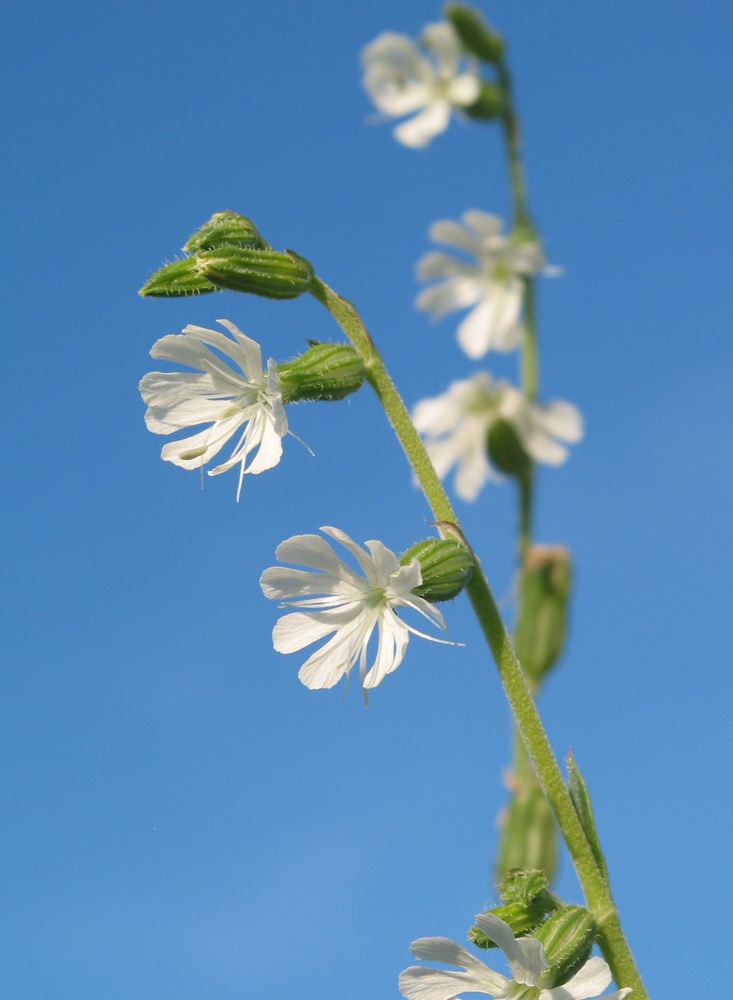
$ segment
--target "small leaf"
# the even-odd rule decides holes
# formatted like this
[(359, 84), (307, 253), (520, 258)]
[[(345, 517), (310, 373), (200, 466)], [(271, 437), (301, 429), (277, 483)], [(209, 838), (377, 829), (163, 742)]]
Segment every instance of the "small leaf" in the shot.
[(604, 878), (608, 881), (608, 875), (606, 863), (600, 845), (595, 824), (589, 793), (585, 782), (570, 751), (567, 757), (568, 781), (569, 792), (586, 837), (597, 864)]

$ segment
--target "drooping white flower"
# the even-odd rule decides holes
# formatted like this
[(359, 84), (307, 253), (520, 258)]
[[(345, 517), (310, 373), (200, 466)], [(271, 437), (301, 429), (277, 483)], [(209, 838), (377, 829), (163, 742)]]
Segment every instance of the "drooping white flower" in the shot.
[(490, 466), (487, 454), (487, 437), (492, 424), (498, 419), (504, 419), (512, 425), (527, 455), (535, 461), (553, 465), (563, 464), (569, 452), (557, 439), (571, 443), (579, 442), (583, 435), (582, 415), (572, 403), (558, 400), (543, 405), (529, 401), (517, 388), (503, 380), (496, 382), (488, 372), (481, 371), (468, 379), (453, 381), (444, 394), (417, 402), (412, 415), (416, 428), (425, 438), (426, 448), (439, 476), (443, 479), (453, 466), (457, 466), (454, 485), (457, 495), (468, 501), (474, 500), (488, 478), (503, 478)]
[[(197, 371), (148, 373), (138, 386), (148, 408), (145, 415), (147, 427), (155, 433), (166, 434), (203, 424), (210, 426), (189, 436), (164, 444), (161, 453), (162, 458), (186, 469), (200, 468), (217, 454), (230, 438), (243, 429), (229, 458), (209, 471), (209, 475), (217, 475), (239, 463), (238, 500), (244, 473), (257, 474), (276, 465), (282, 454), (282, 438), (288, 430), (276, 363), (270, 358), (267, 371), (263, 372), (260, 346), (227, 320), (217, 320), (229, 332), (233, 339), (218, 331), (192, 325), (187, 325), (180, 335), (167, 335), (157, 341), (150, 352), (152, 357), (189, 366)], [(242, 371), (235, 370), (214, 349), (233, 361)], [(247, 459), (256, 449), (256, 454), (247, 466)]]
[[(408, 566), (402, 566), (394, 553), (377, 540), (366, 541), (366, 551), (339, 529), (326, 526), (321, 531), (344, 546), (357, 562), (363, 574), (358, 573), (337, 556), (329, 542), (315, 534), (296, 535), (282, 542), (275, 551), (278, 560), (310, 568), (306, 570), (275, 566), (263, 571), (260, 582), (265, 597), (282, 601), (281, 607), (308, 609), (290, 612), (279, 619), (272, 633), (275, 650), (284, 653), (295, 652), (334, 633), (332, 637), (305, 661), (297, 676), (310, 689), (332, 688), (358, 662), (365, 702), (367, 689), (377, 686), (386, 675), (398, 667), (404, 656), (410, 633), (433, 639), (403, 622), (394, 611), (400, 607), (411, 608), (442, 628), (446, 628), (443, 616), (432, 604), (411, 592), (423, 582), (419, 561), (415, 557)], [(367, 647), (375, 627), (378, 632), (378, 648), (373, 662), (367, 667)]]
[(463, 53), (459, 38), (452, 24), (443, 22), (426, 26), (421, 39), (433, 58), (422, 55), (412, 39), (403, 34), (387, 32), (380, 35), (362, 50), (362, 62), (364, 69), (363, 85), (378, 109), (386, 115), (396, 117), (418, 112), (415, 116), (397, 126), (393, 134), (398, 141), (409, 147), (418, 148), (426, 146), (432, 138), (447, 128), (452, 109), (469, 106), (479, 98), (480, 81), (474, 60), (469, 60), (462, 71), (461, 64)]
[(436, 221), (430, 228), (429, 235), (432, 240), (463, 250), (476, 260), (468, 261), (444, 252), (430, 252), (422, 257), (417, 266), (417, 275), (420, 280), (438, 279), (437, 283), (421, 291), (414, 302), (417, 308), (433, 313), (436, 319), (452, 311), (473, 307), (458, 327), (457, 338), (461, 347), (470, 358), (481, 358), (488, 350), (508, 351), (520, 346), (523, 335), (521, 316), (524, 290), (522, 278), (538, 273), (557, 274), (559, 269), (546, 266), (540, 245), (534, 240), (517, 241), (501, 234), (502, 222), (497, 216), (475, 209), (463, 213), (462, 223), (449, 220)]
[[(572, 978), (561, 986), (546, 988), (539, 985), (548, 966), (542, 945), (536, 938), (528, 937), (516, 939), (509, 925), (493, 914), (478, 914), (475, 922), (503, 951), (509, 963), (512, 979), (493, 971), (459, 944), (447, 938), (421, 938), (412, 943), (411, 950), (417, 959), (458, 966), (460, 970), (437, 970), (422, 966), (411, 966), (399, 975), (399, 990), (409, 1000), (455, 1000), (462, 992), (481, 993), (498, 1000), (588, 1000), (599, 996), (611, 981), (611, 972), (606, 962), (600, 957), (591, 957)], [(604, 996), (602, 1000), (622, 1000), (632, 989), (625, 988)]]

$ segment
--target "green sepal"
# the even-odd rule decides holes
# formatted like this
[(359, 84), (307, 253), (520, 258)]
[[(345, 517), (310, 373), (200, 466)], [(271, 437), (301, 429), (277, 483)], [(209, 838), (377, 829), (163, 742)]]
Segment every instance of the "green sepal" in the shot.
[(482, 80), (479, 96), (473, 104), (462, 107), (462, 111), (471, 118), (483, 120), (492, 120), (506, 113), (507, 109), (506, 99), (504, 90), (497, 84)]
[(526, 554), (520, 577), (517, 619), (514, 630), (514, 645), (524, 673), (535, 691), (546, 673), (556, 662), (564, 645), (567, 626), (567, 611), (572, 578), (572, 566), (569, 552), (565, 547), (534, 545)]
[(216, 287), (201, 274), (193, 257), (173, 261), (163, 266), (151, 276), (139, 291), (140, 296), (151, 297), (160, 296), (171, 297), (203, 294), (217, 291)]
[[(503, 901), (501, 905), (486, 911), (505, 921), (511, 928), (516, 937), (531, 934), (550, 912), (558, 907), (557, 899), (548, 891), (548, 878), (544, 872), (530, 869), (514, 869), (506, 874), (498, 886), (499, 894)], [(469, 930), (469, 939), (480, 948), (489, 948), (496, 947), (495, 943), (483, 932), (476, 925)]]
[(514, 790), (504, 816), (497, 856), (496, 873), (497, 882), (501, 881), (510, 869), (523, 868), (542, 870), (550, 882), (554, 877), (557, 862), (556, 825), (551, 809), (537, 780), (532, 775), (529, 780)]
[(531, 460), (523, 448), (518, 435), (513, 425), (504, 418), (498, 418), (492, 423), (487, 436), (487, 447), (490, 460), (494, 467), (505, 474), (513, 476), (519, 479), (527, 475), (531, 468)]
[(449, 600), (457, 596), (469, 581), (473, 571), (474, 560), (468, 549), (457, 540), (450, 538), (438, 539), (432, 538), (419, 541), (413, 545), (400, 556), (400, 564), (408, 566), (415, 557), (419, 559), (422, 575), (422, 584), (414, 589), (413, 593), (433, 603)]
[(532, 933), (541, 943), (550, 968), (542, 975), (542, 984), (551, 987), (562, 985), (586, 962), (589, 957), (596, 937), (597, 929), (594, 919), (584, 907), (573, 905), (565, 905), (555, 911)]
[(596, 829), (590, 797), (586, 784), (575, 761), (571, 750), (567, 757), (568, 783), (569, 790), (572, 801), (588, 842), (597, 864), (604, 878), (608, 881), (608, 871)]
[(457, 3), (447, 3), (444, 8), (445, 16), (454, 26), (465, 51), (488, 63), (495, 64), (500, 63), (504, 50), (504, 42), (502, 37), (490, 29), (479, 12), (472, 7)]
[(294, 298), (308, 291), (314, 274), (312, 266), (305, 259), (294, 253), (283, 253), (273, 250), (262, 250), (223, 245), (211, 250), (200, 252), (196, 255), (197, 266), (205, 278), (218, 287), (254, 294), (273, 299), (283, 299)]
[(518, 903), (522, 905), (528, 905), (537, 899), (545, 896), (549, 887), (549, 880), (545, 872), (541, 870), (526, 868), (516, 868), (508, 871), (498, 885), (499, 894), (504, 903)]
[(249, 219), (235, 212), (228, 210), (213, 214), (211, 218), (198, 230), (190, 237), (184, 245), (183, 250), (192, 253), (208, 250), (223, 245), (232, 245), (250, 249), (270, 249), (269, 245), (262, 237), (253, 222)]
[(336, 401), (358, 390), (361, 386), (365, 377), (365, 370), (360, 357), (352, 347), (342, 344), (313, 342), (308, 351), (293, 360), (278, 365), (281, 389), (284, 403), (293, 403), (307, 400)]

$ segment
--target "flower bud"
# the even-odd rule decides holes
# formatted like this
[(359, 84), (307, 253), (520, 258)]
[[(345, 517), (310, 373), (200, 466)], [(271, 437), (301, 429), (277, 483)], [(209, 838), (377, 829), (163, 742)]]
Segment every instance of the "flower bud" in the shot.
[[(531, 935), (552, 907), (549, 894), (544, 895), (527, 904), (517, 902), (507, 903), (485, 911), (498, 917), (508, 924), (516, 937)], [(486, 949), (497, 947), (496, 943), (477, 926), (471, 926), (468, 935), (469, 940), (478, 947)]]
[(531, 685), (536, 688), (545, 674), (556, 662), (564, 645), (567, 619), (567, 611), (572, 574), (570, 554), (565, 547), (534, 545), (527, 552), (520, 577), (518, 611), (514, 632), (514, 643), (518, 658)]
[(216, 248), (198, 253), (195, 258), (200, 272), (206, 279), (218, 287), (250, 293), (273, 299), (294, 298), (309, 290), (314, 271), (309, 262), (293, 252), (283, 253), (273, 250), (249, 249), (237, 246), (223, 245)]
[(293, 403), (305, 400), (320, 400), (333, 401), (341, 399), (360, 388), (365, 376), (365, 369), (357, 352), (348, 345), (313, 342), (309, 350), (297, 358), (278, 365), (280, 384), (284, 403)]
[(550, 807), (536, 779), (532, 776), (529, 781), (515, 789), (504, 815), (497, 857), (496, 876), (498, 881), (502, 880), (508, 871), (517, 868), (542, 869), (550, 882), (554, 876), (557, 856), (555, 820)]
[(498, 885), (499, 894), (504, 903), (510, 903), (515, 902), (526, 905), (541, 897), (546, 896), (549, 883), (548, 878), (544, 871), (526, 868), (516, 868), (507, 872)]
[(140, 296), (180, 296), (200, 294), (217, 291), (217, 288), (202, 275), (196, 265), (195, 258), (184, 258), (167, 264), (154, 273), (139, 291)]
[(450, 538), (439, 539), (431, 538), (416, 543), (400, 556), (400, 564), (409, 565), (413, 558), (417, 557), (420, 563), (423, 581), (421, 585), (414, 589), (413, 593), (433, 603), (449, 600), (457, 596), (471, 577), (473, 570), (473, 558), (470, 552), (457, 540)]
[(196, 232), (190, 237), (184, 246), (182, 250), (193, 253), (209, 250), (222, 245), (231, 245), (251, 249), (270, 249), (269, 245), (261, 236), (255, 225), (247, 218), (232, 211), (217, 212)]
[(518, 478), (525, 476), (531, 468), (531, 461), (524, 449), (513, 425), (503, 418), (498, 418), (492, 423), (488, 433), (487, 446), (491, 463), (500, 471)]
[(596, 926), (592, 916), (585, 908), (575, 905), (567, 905), (557, 909), (532, 933), (541, 943), (550, 968), (543, 975), (544, 985), (557, 986), (563, 984), (586, 962), (592, 949), (596, 934)]
[(504, 44), (502, 37), (488, 27), (479, 12), (469, 6), (457, 3), (446, 3), (444, 10), (447, 18), (456, 30), (465, 51), (488, 63), (496, 64), (501, 60)]
[(473, 104), (463, 107), (462, 111), (471, 118), (485, 120), (491, 120), (505, 113), (507, 107), (504, 89), (495, 84), (482, 80), (479, 96)]

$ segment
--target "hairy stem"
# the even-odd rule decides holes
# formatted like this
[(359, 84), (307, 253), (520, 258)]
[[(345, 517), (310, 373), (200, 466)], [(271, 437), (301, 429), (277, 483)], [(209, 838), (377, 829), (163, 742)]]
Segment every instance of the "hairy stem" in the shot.
[[(635, 1000), (649, 1000), (622, 931), (608, 884), (598, 867), (545, 732), (517, 657), (478, 559), (474, 555), (474, 571), (466, 590), (488, 644), (519, 730), (546, 796), (552, 808), (572, 859), (589, 908), (599, 928), (602, 949), (617, 983), (635, 988)], [(369, 382), (378, 397), (418, 479), (437, 521), (449, 521), (462, 533), (458, 520), (408, 412), (354, 306), (315, 277), (309, 290), (334, 317), (363, 361)]]

